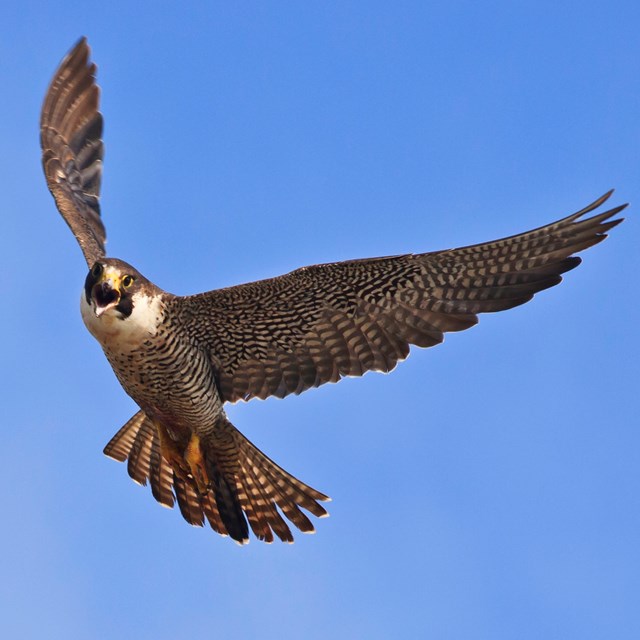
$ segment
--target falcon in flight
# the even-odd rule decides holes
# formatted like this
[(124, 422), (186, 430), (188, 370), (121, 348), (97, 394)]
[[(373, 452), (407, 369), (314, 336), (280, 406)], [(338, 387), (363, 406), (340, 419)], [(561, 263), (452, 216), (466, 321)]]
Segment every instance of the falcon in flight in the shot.
[(105, 454), (124, 463), (132, 479), (143, 485), (149, 481), (154, 498), (168, 508), (177, 503), (184, 518), (194, 526), (208, 522), (215, 531), (240, 543), (248, 542), (250, 528), (261, 541), (294, 540), (287, 520), (304, 533), (315, 531), (306, 511), (320, 518), (328, 513), (320, 503), (330, 498), (292, 476), (264, 454), (237, 430), (224, 413), (224, 403), (273, 396), (282, 398), (348, 376), (360, 376), (369, 370), (388, 372), (409, 355), (410, 345), (429, 348), (443, 341), (445, 332), (465, 330), (477, 323), (479, 313), (501, 311), (528, 302), (537, 292), (560, 283), (561, 275), (581, 263), (574, 254), (600, 242), (621, 219), (612, 219), (625, 205), (586, 217), (609, 198), (611, 191), (577, 213), (537, 229), (495, 241), (449, 250), (307, 266), (280, 277), (184, 297), (165, 292), (126, 262), (105, 256), (106, 235), (99, 204), (103, 152), (102, 125), (95, 65), (89, 62), (90, 49), (83, 37), (61, 63), (50, 84), (41, 112), (41, 140), (45, 178), (58, 208), (79, 243), (89, 268), (81, 295), (81, 316), (90, 333), (97, 339), (123, 388), (140, 409), (107, 444)]

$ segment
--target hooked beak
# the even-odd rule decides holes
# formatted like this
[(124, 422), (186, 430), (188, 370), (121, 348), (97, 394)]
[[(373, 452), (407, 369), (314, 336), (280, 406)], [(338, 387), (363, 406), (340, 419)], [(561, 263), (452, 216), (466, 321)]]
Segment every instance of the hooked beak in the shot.
[(92, 298), (94, 305), (94, 312), (96, 317), (100, 317), (104, 312), (118, 304), (121, 297), (121, 293), (118, 287), (113, 285), (114, 284), (110, 278), (107, 278), (94, 285), (92, 289)]

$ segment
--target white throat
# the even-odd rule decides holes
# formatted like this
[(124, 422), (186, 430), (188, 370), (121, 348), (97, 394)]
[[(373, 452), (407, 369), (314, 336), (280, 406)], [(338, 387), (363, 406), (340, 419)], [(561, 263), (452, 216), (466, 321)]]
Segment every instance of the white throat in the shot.
[(120, 312), (113, 308), (107, 310), (97, 318), (93, 304), (88, 304), (84, 290), (81, 295), (81, 314), (85, 325), (89, 331), (106, 349), (127, 350), (136, 348), (145, 340), (155, 335), (164, 318), (164, 307), (162, 303), (161, 296), (151, 297), (145, 294), (138, 292), (133, 295), (133, 311), (128, 317), (123, 317)]

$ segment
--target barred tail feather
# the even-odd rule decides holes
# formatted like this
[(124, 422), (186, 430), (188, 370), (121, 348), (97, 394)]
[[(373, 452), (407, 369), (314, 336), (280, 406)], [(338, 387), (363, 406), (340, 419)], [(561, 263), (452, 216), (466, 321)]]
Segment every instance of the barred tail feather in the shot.
[(232, 539), (242, 545), (248, 543), (249, 539), (249, 533), (246, 520), (243, 514), (241, 506), (240, 497), (233, 482), (227, 480), (221, 473), (217, 473), (210, 477), (211, 488), (208, 493), (212, 498), (212, 502), (216, 505), (220, 519)]
[(317, 517), (325, 517), (329, 513), (318, 503), (331, 500), (328, 496), (305, 484), (287, 472), (262, 452), (225, 419), (225, 424), (221, 426), (232, 437), (233, 447), (235, 484), (240, 504), (256, 537), (266, 542), (273, 542), (274, 535), (284, 542), (293, 542), (294, 538), (287, 523), (278, 510), (303, 533), (313, 533), (315, 529), (308, 517), (301, 511), (300, 506)]
[(237, 430), (225, 417), (221, 418), (219, 428), (210, 441), (202, 441), (203, 453), (207, 463), (210, 487), (206, 493), (200, 493), (193, 477), (173, 468), (163, 456), (157, 427), (141, 410), (131, 418), (116, 434), (103, 450), (106, 455), (121, 462), (127, 462), (127, 473), (137, 483), (143, 485), (150, 484), (153, 496), (162, 505), (172, 509), (176, 501), (184, 520), (195, 526), (203, 526), (206, 520), (213, 530), (242, 544), (249, 542), (249, 526), (257, 538), (266, 542), (272, 542), (275, 536), (285, 542), (294, 542), (287, 520), (304, 533), (314, 533), (314, 526), (302, 508), (319, 518), (327, 516), (327, 511), (318, 503), (330, 500), (328, 496), (303, 483), (283, 469), (263, 453)]
[(150, 419), (140, 410), (117, 432), (104, 449), (105, 455), (121, 462), (127, 461), (127, 472), (135, 482), (144, 486), (149, 482), (154, 498), (165, 507), (172, 508), (177, 500), (180, 511), (186, 521), (195, 526), (202, 526), (206, 516), (213, 529), (223, 535), (228, 535), (223, 525), (208, 506), (202, 505), (194, 481), (179, 476), (162, 456), (157, 429)]

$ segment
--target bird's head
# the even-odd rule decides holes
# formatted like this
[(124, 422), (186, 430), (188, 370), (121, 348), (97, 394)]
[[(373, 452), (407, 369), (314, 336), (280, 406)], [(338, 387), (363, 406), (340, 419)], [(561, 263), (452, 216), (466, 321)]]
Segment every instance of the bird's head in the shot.
[(136, 294), (147, 288), (150, 283), (133, 267), (119, 260), (103, 258), (95, 262), (90, 269), (85, 281), (84, 292), (84, 298), (97, 318), (107, 314), (124, 319), (132, 314)]
[(155, 333), (162, 321), (164, 313), (164, 301), (168, 295), (148, 280), (133, 267), (123, 261), (112, 258), (101, 258), (93, 264), (86, 278), (81, 300), (81, 313), (86, 326), (89, 330), (103, 345), (114, 340), (133, 343)]

